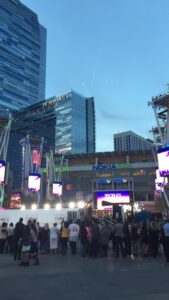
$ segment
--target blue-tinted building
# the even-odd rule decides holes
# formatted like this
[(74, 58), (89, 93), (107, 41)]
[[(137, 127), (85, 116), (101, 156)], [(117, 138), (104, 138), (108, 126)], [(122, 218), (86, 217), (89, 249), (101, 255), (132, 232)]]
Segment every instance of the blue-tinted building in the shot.
[(0, 0), (0, 105), (6, 106), (11, 109), (17, 110), (36, 103), (41, 100), (45, 99), (45, 88), (46, 66), (46, 29), (40, 25), (36, 14), (18, 0)]
[(56, 121), (55, 151), (57, 153), (70, 153), (74, 154), (81, 153), (95, 153), (95, 117), (94, 102), (94, 98), (87, 98), (73, 91), (59, 97), (55, 97), (48, 101), (46, 101), (45, 105), (55, 105)]
[(32, 146), (36, 148), (37, 142), (44, 136), (44, 154), (50, 150), (58, 154), (68, 154), (95, 153), (95, 119), (94, 98), (86, 98), (73, 90), (60, 96), (53, 97), (49, 99), (30, 106), (26, 108), (14, 113), (14, 120), (12, 124), (8, 153), (8, 160), (10, 163), (10, 168), (13, 173), (13, 186), (15, 189), (21, 186), (22, 153), (21, 141), (28, 133), (32, 142)]

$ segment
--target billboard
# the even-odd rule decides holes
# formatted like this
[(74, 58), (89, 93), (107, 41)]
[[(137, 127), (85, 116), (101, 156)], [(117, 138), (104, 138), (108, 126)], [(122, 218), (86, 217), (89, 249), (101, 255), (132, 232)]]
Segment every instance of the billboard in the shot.
[(127, 191), (119, 191), (115, 190), (117, 191), (102, 191), (96, 192), (97, 208), (97, 209), (102, 210), (108, 210), (112, 209), (112, 205), (115, 204), (130, 204), (131, 198), (131, 192)]
[(163, 176), (164, 177), (169, 175), (169, 147), (164, 147), (166, 148), (162, 148), (158, 150), (157, 154), (158, 164), (159, 172), (160, 176)]
[(9, 205), (10, 209), (16, 209), (21, 208), (21, 194), (19, 193), (15, 193), (17, 194), (12, 194), (10, 198), (10, 204)]
[(168, 183), (168, 178), (161, 176), (160, 175), (159, 169), (157, 169), (156, 172), (156, 179), (155, 183), (160, 187), (163, 187), (167, 185)]
[(33, 163), (37, 165), (38, 166), (40, 166), (41, 162), (39, 161), (41, 161), (40, 156), (40, 152), (37, 150), (33, 150), (32, 154), (33, 158)]
[(39, 173), (31, 173), (30, 175), (29, 173), (28, 182), (28, 190), (34, 192), (36, 192), (40, 190), (40, 186), (41, 176)]
[(55, 181), (53, 184), (53, 191), (52, 191), (54, 195), (56, 195), (61, 196), (62, 194), (62, 182), (58, 181)]
[(160, 186), (157, 180), (158, 179), (155, 179), (155, 191), (158, 192), (162, 192), (163, 191), (163, 187), (161, 184)]
[(4, 183), (5, 179), (5, 172), (6, 166), (6, 162), (2, 160), (0, 160), (0, 184)]

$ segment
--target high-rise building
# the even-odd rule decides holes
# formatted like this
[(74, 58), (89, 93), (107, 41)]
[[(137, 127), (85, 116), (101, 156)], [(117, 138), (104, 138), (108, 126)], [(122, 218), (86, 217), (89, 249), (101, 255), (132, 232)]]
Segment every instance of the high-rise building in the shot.
[(18, 0), (0, 0), (0, 105), (16, 110), (29, 106), (45, 99), (45, 88), (46, 66), (46, 30), (43, 26), (39, 24), (38, 18), (36, 14)]
[(131, 131), (127, 131), (116, 134), (114, 134), (114, 151), (125, 151), (144, 150), (148, 150), (152, 149), (152, 143), (149, 141), (148, 141), (142, 137)]
[(95, 153), (95, 119), (94, 98), (86, 98), (72, 90), (64, 95), (54, 97), (30, 106), (15, 113), (11, 131), (9, 146), (8, 157), (10, 164), (10, 168), (13, 172), (13, 185), (15, 188), (19, 188), (21, 180), (21, 172), (22, 156), (21, 141), (28, 133), (31, 140), (37, 141), (44, 137), (44, 151), (48, 153), (51, 148), (55, 153), (62, 154), (76, 154)]

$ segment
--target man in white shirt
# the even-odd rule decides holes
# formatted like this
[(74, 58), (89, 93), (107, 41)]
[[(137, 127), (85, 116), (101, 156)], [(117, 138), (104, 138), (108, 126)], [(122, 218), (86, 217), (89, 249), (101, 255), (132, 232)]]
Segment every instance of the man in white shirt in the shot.
[(79, 235), (79, 231), (80, 229), (78, 223), (77, 225), (75, 221), (73, 221), (69, 226), (69, 240), (71, 249), (71, 253), (72, 255), (76, 255), (77, 249), (77, 244)]

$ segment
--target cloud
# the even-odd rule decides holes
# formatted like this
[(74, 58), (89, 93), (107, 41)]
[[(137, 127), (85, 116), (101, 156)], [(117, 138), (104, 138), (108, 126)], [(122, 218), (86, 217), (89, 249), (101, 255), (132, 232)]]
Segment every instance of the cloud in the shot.
[[(122, 120), (131, 121), (129, 122), (137, 120), (138, 121), (142, 121), (146, 119), (144, 114), (137, 114), (139, 115), (133, 114), (129, 114), (124, 112), (121, 114), (102, 109), (99, 109), (98, 111), (102, 118), (105, 118), (103, 119), (114, 121), (112, 120), (120, 121)], [(112, 108), (111, 109), (112, 111)]]

